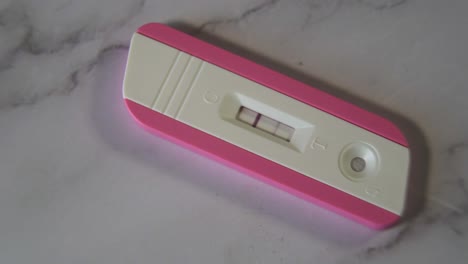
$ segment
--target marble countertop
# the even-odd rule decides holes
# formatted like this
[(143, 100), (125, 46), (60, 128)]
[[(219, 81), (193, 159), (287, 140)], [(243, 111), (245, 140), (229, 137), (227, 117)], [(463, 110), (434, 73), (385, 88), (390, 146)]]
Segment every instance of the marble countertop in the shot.
[[(244, 0), (234, 1), (80, 0), (3, 0), (0, 6), (0, 263), (331, 263), (466, 263), (468, 256), (468, 67), (467, 2), (462, 0), (441, 1), (405, 0)], [(336, 215), (146, 133), (131, 119), (121, 103), (121, 84), (131, 33), (145, 22), (162, 22), (185, 26), (189, 32), (202, 38), (223, 40), (234, 51), (247, 51), (263, 63), (269, 61), (282, 68), (328, 85), (327, 91), (349, 95), (392, 111), (413, 121), (425, 136), (430, 155), (426, 163), (428, 187), (425, 208), (415, 217), (386, 231), (374, 231)]]

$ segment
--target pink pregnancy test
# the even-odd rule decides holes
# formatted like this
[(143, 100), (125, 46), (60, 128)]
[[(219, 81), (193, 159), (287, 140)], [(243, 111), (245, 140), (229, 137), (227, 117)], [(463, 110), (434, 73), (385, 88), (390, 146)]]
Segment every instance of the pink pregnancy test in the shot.
[(381, 229), (389, 226), (400, 220), (404, 209), (410, 157), (407, 141), (400, 130), (390, 121), (331, 95), (162, 24), (150, 23), (139, 28), (132, 38), (126, 70), (123, 91), (124, 100), (133, 117), (152, 132), (255, 177), (295, 195), (374, 228)]

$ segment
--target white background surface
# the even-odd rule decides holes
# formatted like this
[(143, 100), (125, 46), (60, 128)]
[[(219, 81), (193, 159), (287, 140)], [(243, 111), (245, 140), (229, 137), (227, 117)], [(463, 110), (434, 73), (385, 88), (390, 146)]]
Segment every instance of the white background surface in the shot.
[[(381, 0), (279, 1), (115, 1), (20, 0), (0, 2), (0, 263), (441, 263), (463, 263), (467, 260), (468, 204), (467, 184), (468, 132), (467, 104), (468, 40), (466, 32), (468, 4), (464, 1)], [(284, 64), (305, 74), (328, 82), (350, 93), (397, 112), (413, 120), (425, 133), (431, 153), (427, 207), (416, 219), (383, 232), (373, 231), (309, 204), (146, 133), (129, 117), (121, 102), (121, 81), (131, 33), (140, 25), (152, 21), (164, 22), (173, 21), (183, 22)]]

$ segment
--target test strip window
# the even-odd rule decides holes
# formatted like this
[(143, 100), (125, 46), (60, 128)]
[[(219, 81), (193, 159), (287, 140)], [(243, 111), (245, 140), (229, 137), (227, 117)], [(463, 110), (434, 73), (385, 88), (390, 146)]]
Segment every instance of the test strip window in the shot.
[(275, 120), (271, 118), (261, 114), (250, 109), (242, 106), (239, 110), (237, 115), (237, 119), (253, 127), (275, 136), (281, 139), (289, 142), (294, 134), (294, 129), (291, 127)]

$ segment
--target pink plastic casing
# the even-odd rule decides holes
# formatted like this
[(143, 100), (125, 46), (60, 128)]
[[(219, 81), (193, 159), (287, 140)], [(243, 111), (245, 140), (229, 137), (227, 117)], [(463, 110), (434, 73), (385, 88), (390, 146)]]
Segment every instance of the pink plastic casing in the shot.
[[(383, 229), (397, 222), (400, 216), (342, 191), (306, 176), (199, 130), (125, 98), (126, 105), (136, 120), (152, 132), (225, 164), (236, 169), (302, 198), (329, 209), (354, 220), (376, 229)], [(391, 122), (381, 117), (305, 84), (200, 40), (162, 24), (156, 23), (150, 23), (139, 28), (138, 33), (225, 69), (236, 74), (342, 119), (406, 147), (408, 144), (402, 132)]]

